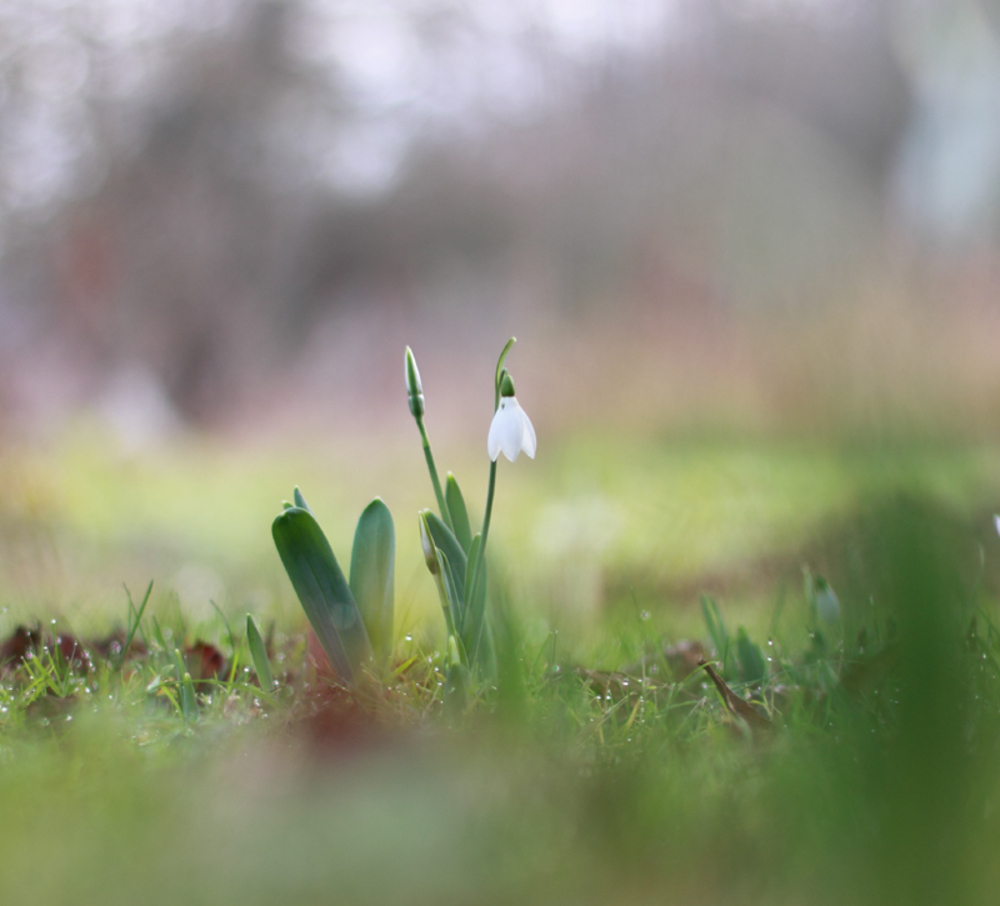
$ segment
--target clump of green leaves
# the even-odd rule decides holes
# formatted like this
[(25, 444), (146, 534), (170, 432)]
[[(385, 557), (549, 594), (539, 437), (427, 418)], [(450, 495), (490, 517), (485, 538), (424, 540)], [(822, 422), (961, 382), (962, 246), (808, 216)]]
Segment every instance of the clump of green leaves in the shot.
[(339, 679), (350, 686), (367, 670), (384, 671), (389, 663), (393, 643), (395, 531), (391, 513), (382, 500), (377, 498), (363, 511), (357, 525), (352, 552), (350, 581), (346, 578), (328, 541), (300, 491), (295, 488), (294, 503), (286, 502), (284, 510), (272, 523), (272, 533), (276, 547), (301, 604)]

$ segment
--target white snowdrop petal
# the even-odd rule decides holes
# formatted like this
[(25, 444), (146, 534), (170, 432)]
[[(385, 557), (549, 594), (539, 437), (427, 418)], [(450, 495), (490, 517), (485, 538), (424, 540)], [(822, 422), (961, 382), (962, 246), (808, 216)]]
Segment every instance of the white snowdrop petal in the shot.
[(501, 427), (498, 418), (501, 410), (498, 409), (492, 421), (488, 436), (488, 453), (491, 461), (495, 461), (498, 457), (501, 451), (500, 431)]
[(523, 428), (517, 403), (514, 398), (505, 398), (501, 403), (501, 449), (510, 462), (515, 462), (522, 448)]
[(523, 409), (518, 408), (523, 422), (523, 438), (522, 447), (525, 453), (532, 459), (535, 457), (537, 446), (536, 434), (530, 419)]

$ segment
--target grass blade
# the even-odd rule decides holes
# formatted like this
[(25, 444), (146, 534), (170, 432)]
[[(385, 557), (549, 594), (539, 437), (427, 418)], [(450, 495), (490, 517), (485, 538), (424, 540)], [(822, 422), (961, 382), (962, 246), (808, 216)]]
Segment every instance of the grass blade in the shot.
[(150, 598), (153, 585), (152, 579), (148, 586), (141, 604), (136, 614), (134, 623), (132, 623), (131, 614), (133, 607), (131, 596), (127, 586), (125, 589), (128, 597), (130, 610), (129, 623), (129, 629), (118, 660), (113, 669), (113, 673), (120, 671), (124, 663), (129, 647), (140, 624), (142, 616)]
[(270, 694), (274, 688), (274, 681), (270, 663), (266, 648), (252, 615), (248, 614), (246, 627), (247, 639), (252, 661), (262, 689)]

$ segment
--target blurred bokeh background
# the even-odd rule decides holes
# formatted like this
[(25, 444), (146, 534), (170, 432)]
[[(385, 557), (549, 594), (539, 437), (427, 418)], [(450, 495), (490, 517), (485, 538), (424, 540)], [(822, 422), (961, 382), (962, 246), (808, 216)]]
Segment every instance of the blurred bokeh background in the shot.
[[(400, 525), (431, 499), (404, 401), (402, 348), (415, 348), (428, 395), (428, 425), (443, 462), (478, 500), (494, 358), (510, 334), (521, 339), (509, 363), (540, 437), (538, 472), (502, 469), (522, 521), (497, 541), (547, 564), (548, 585), (578, 604), (618, 589), (678, 587), (762, 554), (849, 499), (842, 464), (821, 451), (836, 438), (902, 437), (973, 445), (980, 454), (949, 473), (962, 488), (1000, 480), (996, 462), (983, 454), (1000, 430), (1000, 9), (998, 0), (175, 0), (7, 0), (0, 8), (0, 460), (5, 476), (3, 584), (34, 601), (64, 598), (39, 578), (88, 565), (103, 576), (143, 584), (170, 550), (176, 593), (207, 602), (266, 561), (275, 584), (240, 594), (240, 606), (281, 594), (266, 521), (293, 483), (314, 481), (332, 537), (348, 545), (356, 512), (376, 492), (390, 499)], [(578, 577), (606, 551), (617, 550), (619, 580)], [(819, 458), (771, 448), (777, 437), (821, 445)], [(128, 565), (101, 566), (101, 548), (130, 551)], [(705, 437), (735, 439), (725, 451), (683, 445)], [(684, 439), (664, 460), (663, 438)], [(580, 587), (558, 586), (561, 569)]]

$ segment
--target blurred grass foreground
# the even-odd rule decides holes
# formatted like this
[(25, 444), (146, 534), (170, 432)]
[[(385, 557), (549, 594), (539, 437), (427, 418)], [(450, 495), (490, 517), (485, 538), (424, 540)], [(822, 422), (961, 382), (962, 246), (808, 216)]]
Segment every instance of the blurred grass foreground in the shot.
[[(0, 822), (0, 903), (769, 903), (994, 903), (1000, 878), (1000, 533), (1000, 21), (996, 0), (737, 0), (504, 3), (283, 0), (10, 0), (0, 8)], [(490, 540), (490, 605), (496, 664), (457, 683), (416, 514), (435, 502), (405, 398), (403, 348), (418, 353), (435, 455), (460, 480), (473, 526), (484, 516), (496, 349), (513, 333), (517, 397), (538, 430), (537, 460), (501, 463)], [(395, 632), (383, 681), (346, 690), (331, 679), (275, 550), (268, 527), (298, 483), (336, 552), (350, 551), (356, 515), (378, 494), (395, 515)]]

